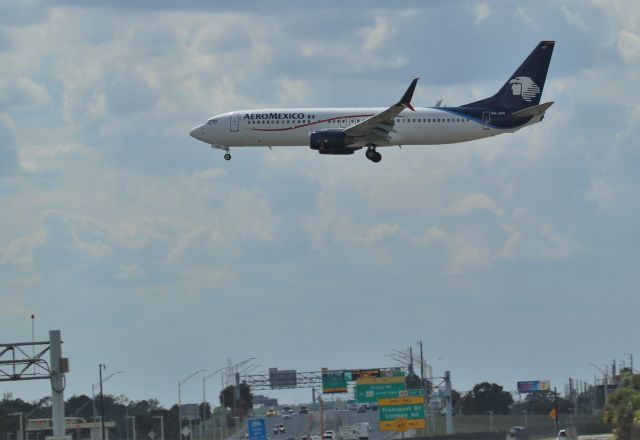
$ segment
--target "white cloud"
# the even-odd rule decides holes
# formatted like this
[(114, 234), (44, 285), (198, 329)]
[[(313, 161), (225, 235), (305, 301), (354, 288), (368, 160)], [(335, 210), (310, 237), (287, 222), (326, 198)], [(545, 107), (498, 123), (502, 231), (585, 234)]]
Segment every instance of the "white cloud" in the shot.
[(619, 33), (617, 45), (617, 50), (624, 60), (628, 62), (640, 60), (640, 36), (626, 29), (622, 29)]
[(384, 223), (382, 223), (369, 228), (363, 238), (364, 243), (373, 243), (397, 235), (400, 229), (397, 225), (391, 225)]
[(601, 178), (592, 181), (587, 189), (585, 195), (586, 199), (595, 204), (599, 211), (603, 211), (612, 206), (614, 194), (612, 189), (607, 181), (607, 180)]
[(490, 197), (485, 194), (476, 193), (464, 197), (453, 204), (451, 210), (453, 213), (464, 214), (477, 210), (485, 210), (493, 213), (497, 215), (502, 215), (503, 211), (497, 207), (496, 202)]
[(12, 317), (18, 317), (24, 319), (30, 315), (32, 311), (22, 306), (18, 305), (14, 305), (0, 304), (0, 316), (4, 316), (5, 318)]
[(366, 52), (370, 52), (379, 48), (384, 42), (389, 42), (396, 33), (396, 29), (390, 24), (387, 18), (377, 16), (374, 18), (375, 22), (372, 27), (364, 27), (356, 32), (363, 38), (362, 49)]
[(118, 272), (115, 274), (115, 278), (119, 280), (141, 280), (145, 278), (147, 274), (138, 264), (134, 263), (125, 263), (120, 265)]
[(12, 241), (0, 249), (0, 264), (10, 264), (18, 266), (29, 266), (33, 264), (34, 260), (34, 250), (45, 243), (47, 238), (47, 233), (45, 229), (41, 228), (29, 234)]
[(474, 17), (474, 23), (477, 25), (488, 18), (492, 13), (492, 9), (487, 1), (483, 1), (479, 2), (475, 2), (473, 9)]
[(15, 173), (18, 169), (18, 161), (17, 157), (15, 133), (16, 130), (14, 121), (10, 116), (4, 113), (0, 113), (0, 178)]
[(561, 8), (564, 17), (567, 23), (581, 31), (585, 32), (589, 32), (589, 27), (585, 21), (581, 17), (579, 14), (570, 10), (564, 5), (562, 5)]
[(21, 76), (16, 78), (6, 79), (0, 78), (0, 104), (4, 107), (24, 106), (28, 105), (33, 106), (38, 106), (50, 103), (51, 98), (48, 92), (44, 86), (35, 82), (30, 78)]

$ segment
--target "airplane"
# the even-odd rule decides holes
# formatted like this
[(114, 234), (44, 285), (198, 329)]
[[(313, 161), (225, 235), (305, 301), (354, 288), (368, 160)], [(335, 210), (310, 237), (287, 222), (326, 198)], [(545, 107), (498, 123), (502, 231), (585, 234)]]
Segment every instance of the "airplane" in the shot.
[(377, 148), (382, 147), (412, 145), (431, 145), (464, 142), (517, 131), (522, 128), (542, 121), (546, 111), (554, 102), (539, 104), (554, 46), (556, 41), (541, 41), (496, 94), (491, 97), (457, 107), (440, 106), (441, 100), (433, 107), (413, 107), (411, 100), (419, 78), (414, 79), (398, 102), (387, 108), (290, 108), (235, 111), (216, 115), (190, 131), (191, 136), (218, 149), (225, 150), (224, 159), (231, 160), (230, 147), (240, 147), (304, 146), (328, 155), (348, 155), (366, 147), (365, 156), (375, 164), (383, 158)]

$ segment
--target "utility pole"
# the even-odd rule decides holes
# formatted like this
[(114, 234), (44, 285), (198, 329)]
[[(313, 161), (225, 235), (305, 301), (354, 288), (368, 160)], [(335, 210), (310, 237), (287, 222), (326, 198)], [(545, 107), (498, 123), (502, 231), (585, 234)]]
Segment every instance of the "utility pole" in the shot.
[(136, 440), (136, 420), (135, 415), (133, 416), (127, 416), (125, 417), (132, 420), (132, 422), (133, 440)]
[(320, 435), (323, 436), (324, 436), (324, 411), (323, 400), (321, 396), (318, 396), (318, 399), (320, 403)]
[(105, 434), (104, 415), (104, 409), (103, 388), (102, 371), (105, 367), (106, 368), (104, 364), (100, 363), (99, 366), (99, 372), (100, 394), (101, 416), (101, 440), (106, 440)]
[(554, 389), (554, 398), (555, 418), (555, 428), (557, 432), (559, 427), (558, 416), (558, 410), (557, 391), (555, 386)]
[(427, 428), (427, 432), (429, 432), (430, 428), (428, 421), (429, 419), (429, 411), (428, 413), (429, 405), (429, 396), (427, 392), (424, 375), (424, 366), (423, 349), (423, 345), (422, 340), (418, 342), (420, 349), (420, 373), (422, 388), (425, 399), (424, 398), (425, 412), (425, 421)]
[(453, 429), (452, 406), (452, 386), (451, 382), (450, 371), (445, 371), (446, 401), (446, 431), (447, 435), (451, 435), (454, 433)]
[(50, 349), (51, 386), (52, 392), (52, 408), (53, 436), (57, 437), (61, 437), (65, 436), (64, 392), (64, 375), (67, 371), (66, 359), (61, 357), (61, 334), (59, 330), (53, 330), (49, 331)]
[(161, 415), (159, 416), (154, 416), (154, 418), (156, 418), (160, 420), (160, 440), (165, 440), (164, 435), (164, 429), (163, 416)]

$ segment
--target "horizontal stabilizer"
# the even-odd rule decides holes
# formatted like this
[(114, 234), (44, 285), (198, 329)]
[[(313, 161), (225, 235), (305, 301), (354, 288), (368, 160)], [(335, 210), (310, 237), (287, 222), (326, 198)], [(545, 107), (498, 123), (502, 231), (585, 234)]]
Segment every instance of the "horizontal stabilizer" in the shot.
[(554, 102), (548, 102), (530, 107), (520, 110), (512, 112), (512, 116), (518, 118), (522, 118), (531, 117), (543, 114)]

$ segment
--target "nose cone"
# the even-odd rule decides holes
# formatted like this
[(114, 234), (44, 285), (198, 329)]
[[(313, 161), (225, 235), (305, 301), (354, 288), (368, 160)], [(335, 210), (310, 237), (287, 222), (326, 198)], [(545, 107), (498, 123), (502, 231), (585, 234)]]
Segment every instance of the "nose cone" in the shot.
[(192, 137), (198, 140), (203, 141), (204, 135), (204, 125), (199, 125), (191, 130), (189, 133)]

